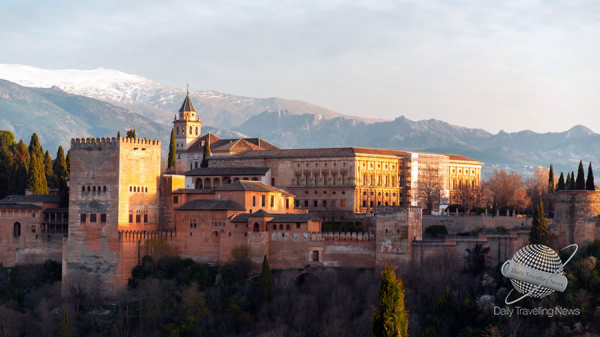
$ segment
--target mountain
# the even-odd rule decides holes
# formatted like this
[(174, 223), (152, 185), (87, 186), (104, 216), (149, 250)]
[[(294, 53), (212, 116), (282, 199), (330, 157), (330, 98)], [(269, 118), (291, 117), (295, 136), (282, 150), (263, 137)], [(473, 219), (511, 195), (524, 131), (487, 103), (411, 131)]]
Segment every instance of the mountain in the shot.
[[(0, 79), (0, 129), (12, 131), (17, 140), (22, 139), (28, 144), (32, 133), (37, 133), (43, 146), (54, 156), (59, 144), (68, 149), (71, 138), (86, 137), (99, 137), (116, 136), (118, 130), (124, 136), (127, 129), (134, 128), (140, 137), (163, 140), (163, 150), (167, 149), (171, 125), (158, 123), (142, 115), (137, 114), (128, 109), (102, 101), (77, 95), (69, 94), (55, 87), (47, 89), (43, 88), (28, 88)], [(231, 131), (207, 127), (205, 131), (214, 133), (224, 137), (239, 137), (238, 133)]]
[[(137, 75), (130, 74), (115, 70), (100, 68), (89, 70), (78, 70), (72, 69), (54, 70), (42, 69), (24, 65), (0, 64), (0, 78), (16, 83), (23, 86), (45, 88), (57, 87), (68, 93), (99, 99), (134, 111), (162, 124), (169, 124), (178, 110), (186, 94), (186, 89), (168, 86), (162, 84)], [(370, 122), (374, 120), (348, 116), (308, 103), (296, 100), (289, 100), (275, 97), (267, 98), (255, 98), (231, 95), (214, 91), (202, 91), (190, 90), (190, 95), (204, 124), (226, 129), (239, 126), (249, 118), (265, 111), (289, 110), (294, 114), (318, 114), (328, 119), (338, 117), (342, 117)]]
[(317, 115), (294, 115), (284, 111), (266, 112), (252, 117), (235, 130), (241, 133), (254, 136), (259, 135), (263, 138), (282, 147), (295, 148), (354, 146), (454, 154), (459, 154), (476, 159), (485, 163), (484, 169), (487, 173), (495, 168), (500, 168), (522, 172), (533, 172), (538, 165), (548, 167), (552, 162), (556, 171), (575, 171), (579, 160), (596, 163), (600, 158), (600, 149), (593, 145), (600, 142), (600, 135), (582, 126), (576, 126), (567, 131), (559, 133), (537, 133), (530, 131), (524, 131), (513, 133), (500, 132), (495, 135), (480, 129), (471, 129), (454, 125), (434, 119), (418, 121), (412, 121), (402, 116), (392, 121), (369, 123), (343, 118), (324, 119)]

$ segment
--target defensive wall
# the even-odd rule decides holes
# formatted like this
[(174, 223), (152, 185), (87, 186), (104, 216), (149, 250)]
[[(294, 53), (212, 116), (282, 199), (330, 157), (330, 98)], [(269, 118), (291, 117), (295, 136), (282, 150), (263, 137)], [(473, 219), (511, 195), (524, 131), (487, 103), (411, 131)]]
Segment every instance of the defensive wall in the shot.
[(589, 244), (596, 239), (600, 238), (600, 191), (557, 191), (554, 203), (554, 225), (551, 229), (551, 239), (556, 242), (557, 247), (563, 247), (572, 244), (577, 244), (582, 247)]
[[(532, 217), (492, 216), (486, 216), (482, 215), (478, 216), (462, 215), (451, 215), (423, 215), (423, 230), (432, 225), (444, 225), (448, 231), (448, 234), (454, 235), (463, 232), (469, 232), (478, 228), (492, 229), (498, 227), (502, 227), (509, 229), (516, 227), (526, 227), (531, 226)], [(553, 224), (553, 219), (548, 218), (547, 220), (549, 225)]]

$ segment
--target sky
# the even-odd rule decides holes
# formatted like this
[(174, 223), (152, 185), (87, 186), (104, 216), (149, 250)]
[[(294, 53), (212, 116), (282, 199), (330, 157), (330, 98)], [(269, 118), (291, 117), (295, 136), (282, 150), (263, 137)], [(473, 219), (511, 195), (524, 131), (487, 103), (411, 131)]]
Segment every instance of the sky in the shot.
[(169, 85), (184, 87), (187, 82), (194, 90), (215, 90), (231, 94), (254, 97), (279, 97), (306, 101), (345, 114), (374, 118), (393, 119), (401, 115), (413, 120), (438, 119), (457, 125), (482, 129), (495, 133), (501, 130), (512, 132), (527, 129), (539, 132), (560, 132), (580, 123), (600, 133), (600, 2), (571, 0), (561, 1), (341, 1), (336, 0), (268, 1), (163, 1), (0, 0), (0, 63), (21, 64), (50, 69), (89, 69), (104, 67), (135, 74)]

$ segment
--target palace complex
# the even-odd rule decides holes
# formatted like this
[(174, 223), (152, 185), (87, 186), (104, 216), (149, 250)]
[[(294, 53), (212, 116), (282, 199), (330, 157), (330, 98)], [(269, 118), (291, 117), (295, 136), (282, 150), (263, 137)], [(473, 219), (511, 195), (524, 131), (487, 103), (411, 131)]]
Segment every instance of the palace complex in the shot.
[[(422, 240), (421, 188), (437, 186), (441, 205), (452, 203), (460, 188), (480, 186), (482, 163), (463, 156), (350, 147), (309, 149), (281, 149), (259, 138), (222, 139), (212, 134), (201, 135), (201, 122), (188, 94), (174, 122), (177, 158), (186, 172), (161, 173), (161, 141), (131, 138), (72, 138), (71, 147), (69, 208), (58, 208), (58, 196), (11, 196), (0, 201), (0, 262), (5, 266), (48, 260), (63, 260), (63, 290), (74, 284), (101, 289), (108, 294), (115, 294), (126, 286), (132, 270), (156, 242), (165, 242), (171, 252), (201, 262), (219, 264), (230, 261), (235, 247), (247, 247), (252, 261), (259, 264), (266, 254), (272, 268), (337, 267), (372, 268), (386, 261), (398, 263), (420, 260), (436, 252), (452, 250), (462, 255), (472, 240), (430, 243)], [(492, 263), (513, 255), (527, 237), (522, 233), (512, 232), (505, 235), (487, 235), (476, 240), (492, 248)], [(361, 222), (364, 232), (323, 232), (322, 223), (331, 221)]]

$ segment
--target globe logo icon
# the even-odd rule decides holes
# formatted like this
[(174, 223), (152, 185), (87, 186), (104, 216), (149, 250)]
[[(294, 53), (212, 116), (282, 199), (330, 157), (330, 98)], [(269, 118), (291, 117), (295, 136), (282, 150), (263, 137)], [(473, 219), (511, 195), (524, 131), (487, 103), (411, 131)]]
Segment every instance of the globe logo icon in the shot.
[(503, 275), (511, 280), (513, 286), (522, 296), (515, 300), (509, 302), (508, 299), (512, 291), (508, 294), (505, 300), (505, 304), (512, 304), (526, 297), (538, 298), (542, 298), (556, 291), (565, 291), (567, 284), (567, 279), (564, 275), (563, 267), (568, 263), (575, 254), (578, 248), (576, 244), (570, 245), (560, 251), (573, 247), (576, 248), (569, 258), (563, 263), (557, 253), (552, 249), (544, 245), (538, 244), (533, 244), (524, 247), (517, 251), (511, 260), (506, 261), (503, 265), (501, 270)]

